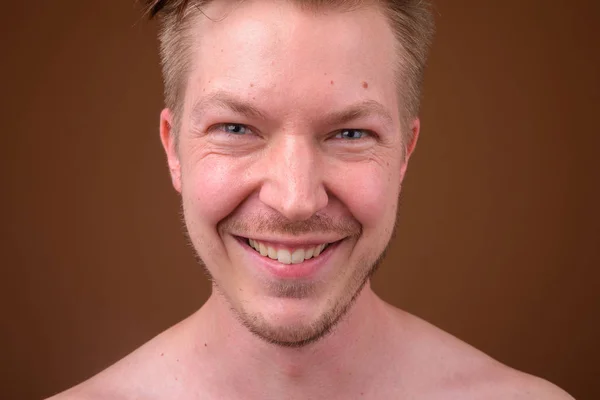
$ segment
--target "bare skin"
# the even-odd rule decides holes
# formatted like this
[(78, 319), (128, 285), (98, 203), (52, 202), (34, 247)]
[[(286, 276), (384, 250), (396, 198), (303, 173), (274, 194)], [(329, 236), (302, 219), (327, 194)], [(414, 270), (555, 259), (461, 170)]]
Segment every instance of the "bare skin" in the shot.
[[(566, 393), (546, 381), (512, 370), (435, 327), (382, 301), (372, 292), (367, 276), (391, 239), (402, 180), (420, 130), (419, 118), (413, 117), (409, 124), (401, 124), (394, 67), (398, 64), (394, 36), (384, 16), (373, 5), (350, 11), (307, 12), (285, 2), (249, 0), (231, 7), (231, 3), (217, 0), (203, 10), (218, 23), (199, 17), (194, 27), (194, 55), (179, 132), (174, 132), (172, 111), (165, 109), (161, 115), (161, 136), (175, 189), (181, 194), (185, 218), (191, 241), (215, 282), (212, 296), (200, 310), (95, 377), (52, 399), (446, 399), (570, 399)], [(321, 243), (330, 245), (322, 253), (290, 265), (293, 253)], [(252, 248), (251, 239), (272, 247), (267, 256)]]
[[(349, 314), (330, 335), (315, 343), (300, 349), (283, 348), (268, 344), (255, 337), (230, 317), (213, 296), (200, 311), (152, 340), (124, 359), (90, 380), (52, 399), (56, 400), (87, 399), (234, 399), (440, 399), (448, 400), (493, 399), (573, 399), (551, 383), (507, 367), (466, 344), (429, 324), (383, 302), (367, 286)], [(234, 330), (221, 330), (223, 325)]]

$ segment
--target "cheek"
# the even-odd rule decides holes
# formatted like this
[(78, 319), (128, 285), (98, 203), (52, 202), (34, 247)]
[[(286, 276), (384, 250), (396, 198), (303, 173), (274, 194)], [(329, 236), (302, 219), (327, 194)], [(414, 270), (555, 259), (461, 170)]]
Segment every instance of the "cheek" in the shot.
[(398, 174), (394, 174), (391, 168), (384, 168), (380, 165), (374, 163), (367, 165), (358, 166), (337, 177), (342, 176), (338, 183), (340, 199), (348, 208), (352, 214), (361, 224), (365, 230), (384, 228), (391, 218), (393, 224), (396, 209), (399, 187)]
[(189, 209), (202, 224), (214, 225), (229, 215), (243, 200), (245, 194), (244, 187), (244, 167), (234, 160), (224, 160), (217, 156), (209, 155), (200, 161), (188, 164), (182, 169), (182, 197)]

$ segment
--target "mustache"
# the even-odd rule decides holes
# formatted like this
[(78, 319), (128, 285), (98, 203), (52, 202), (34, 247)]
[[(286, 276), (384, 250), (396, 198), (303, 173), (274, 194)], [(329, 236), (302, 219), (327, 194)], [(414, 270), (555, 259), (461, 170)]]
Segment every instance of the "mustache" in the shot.
[(321, 233), (333, 233), (337, 235), (345, 237), (350, 236), (359, 236), (362, 232), (362, 225), (355, 219), (350, 217), (334, 218), (325, 214), (315, 214), (310, 219), (302, 221), (291, 221), (278, 213), (268, 214), (262, 213), (253, 215), (245, 216), (230, 215), (219, 223), (217, 228), (220, 233), (231, 232), (241, 236), (246, 233), (259, 234), (276, 234), (296, 236), (318, 232)]

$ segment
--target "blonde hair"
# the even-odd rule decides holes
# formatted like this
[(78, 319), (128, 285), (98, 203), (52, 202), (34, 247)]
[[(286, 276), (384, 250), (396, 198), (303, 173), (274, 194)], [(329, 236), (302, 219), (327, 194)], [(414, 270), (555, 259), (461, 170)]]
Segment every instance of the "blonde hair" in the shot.
[[(404, 120), (416, 117), (419, 112), (422, 80), (428, 52), (434, 31), (434, 23), (430, 5), (426, 0), (294, 0), (301, 8), (314, 10), (330, 8), (351, 9), (370, 2), (378, 5), (382, 8), (390, 23), (398, 43), (398, 53), (403, 55), (400, 59), (398, 78), (399, 98), (404, 108), (401, 112)], [(164, 84), (165, 104), (174, 112), (176, 130), (179, 125), (185, 92), (186, 77), (189, 73), (192, 56), (191, 51), (193, 17), (202, 12), (201, 8), (215, 0), (144, 0), (147, 14), (151, 17), (160, 16), (161, 27), (159, 35), (161, 60)]]

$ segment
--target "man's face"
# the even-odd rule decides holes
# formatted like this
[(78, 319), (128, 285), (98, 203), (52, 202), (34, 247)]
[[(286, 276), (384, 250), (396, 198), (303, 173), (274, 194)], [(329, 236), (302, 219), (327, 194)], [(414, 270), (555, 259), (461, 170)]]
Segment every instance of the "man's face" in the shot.
[[(387, 245), (393, 230), (399, 192), (407, 157), (403, 148), (395, 74), (397, 62), (393, 35), (384, 16), (370, 6), (349, 12), (327, 11), (316, 13), (304, 11), (287, 2), (247, 1), (233, 6), (217, 0), (203, 11), (217, 22), (203, 18), (194, 24), (193, 67), (188, 79), (177, 149), (170, 129), (172, 116), (167, 109), (162, 113), (161, 134), (168, 155), (174, 186), (181, 192), (185, 219), (191, 241), (212, 276), (217, 289), (248, 328), (263, 338), (284, 345), (304, 344), (321, 336), (337, 321), (366, 282), (374, 264)], [(418, 134), (418, 121), (414, 121), (413, 132)]]

